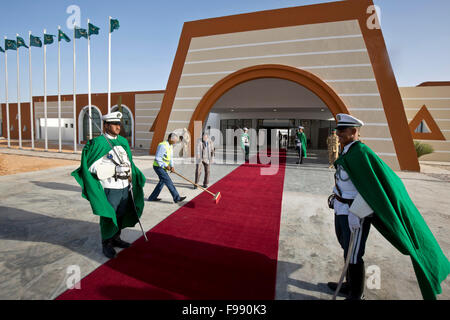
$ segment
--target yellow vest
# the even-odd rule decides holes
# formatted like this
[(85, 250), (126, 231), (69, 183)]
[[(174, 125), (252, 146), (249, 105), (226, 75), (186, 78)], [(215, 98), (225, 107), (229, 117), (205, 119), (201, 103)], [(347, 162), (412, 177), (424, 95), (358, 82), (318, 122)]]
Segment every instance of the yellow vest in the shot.
[[(169, 166), (172, 157), (172, 153), (173, 151), (168, 141), (162, 141), (158, 146), (164, 145), (166, 149), (166, 154), (163, 156), (162, 161), (167, 165), (165, 166)], [(153, 165), (154, 166), (160, 167), (159, 163), (158, 163), (155, 158)]]

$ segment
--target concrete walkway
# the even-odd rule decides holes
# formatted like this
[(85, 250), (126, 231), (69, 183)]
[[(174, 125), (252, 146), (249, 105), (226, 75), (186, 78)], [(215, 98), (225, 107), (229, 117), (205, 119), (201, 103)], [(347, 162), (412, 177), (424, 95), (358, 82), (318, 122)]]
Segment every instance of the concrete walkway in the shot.
[[(92, 215), (89, 203), (81, 197), (80, 188), (70, 174), (77, 166), (72, 166), (0, 177), (0, 299), (53, 299), (66, 290), (67, 268), (72, 265), (79, 265), (83, 277), (108, 260), (101, 253), (98, 217)], [(316, 152), (300, 166), (295, 164), (295, 153), (289, 153), (284, 185), (277, 278), (276, 299), (330, 299), (332, 294), (325, 286), (326, 281), (337, 281), (343, 265), (342, 252), (335, 237), (332, 211), (327, 208), (326, 201), (333, 184), (333, 171), (328, 169), (321, 153)], [(380, 289), (366, 289), (368, 299), (421, 299), (410, 259), (402, 255), (385, 240), (373, 227), (367, 243), (365, 259), (367, 266), (376, 266), (380, 269), (381, 281)], [(412, 198), (439, 242), (445, 254), (450, 258), (450, 214), (447, 210), (450, 205), (450, 183), (426, 173), (400, 172), (401, 176)], [(149, 230), (179, 208), (180, 204), (174, 204), (166, 187), (161, 194), (162, 201), (158, 203), (147, 202), (141, 219), (145, 230)], [(148, 197), (158, 180), (152, 168), (152, 156), (135, 156), (135, 162), (148, 179), (144, 192)], [(172, 176), (179, 193), (191, 199), (201, 192), (176, 176)], [(216, 164), (211, 171), (211, 185), (235, 169), (237, 165)], [(191, 179), (194, 175), (194, 164), (177, 164), (177, 171)], [(123, 239), (133, 241), (142, 235), (138, 226), (123, 231)], [(450, 299), (450, 278), (443, 283), (443, 293), (438, 299)]]

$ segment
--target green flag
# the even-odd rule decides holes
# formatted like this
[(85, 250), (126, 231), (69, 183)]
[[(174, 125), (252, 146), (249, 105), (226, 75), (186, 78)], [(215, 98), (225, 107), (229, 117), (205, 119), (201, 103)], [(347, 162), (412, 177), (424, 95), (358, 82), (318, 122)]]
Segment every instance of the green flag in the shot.
[(88, 25), (88, 34), (89, 36), (93, 34), (99, 34), (99, 30), (100, 28), (90, 23)]
[(111, 19), (110, 24), (110, 30), (111, 34), (114, 30), (118, 30), (120, 26), (119, 21), (116, 19)]
[(4, 53), (5, 52), (1, 46), (0, 47), (0, 52)]
[(58, 41), (62, 41), (60, 40), (63, 39), (67, 42), (70, 42), (71, 41), (69, 37), (63, 32), (60, 30), (58, 30)]
[(46, 34), (44, 34), (44, 45), (52, 44), (54, 40), (53, 38), (55, 37), (54, 35)]
[(28, 47), (25, 42), (24, 39), (18, 36), (17, 37), (17, 48), (22, 47), (22, 46), (28, 48)]
[(87, 34), (87, 30), (85, 29), (75, 27), (75, 38), (78, 39), (82, 37), (86, 38), (88, 37)]
[(8, 50), (17, 50), (17, 46), (16, 41), (12, 40), (5, 39), (5, 49)]
[(42, 42), (40, 38), (38, 37), (32, 36), (34, 35), (30, 35), (30, 46), (38, 47), (42, 47)]

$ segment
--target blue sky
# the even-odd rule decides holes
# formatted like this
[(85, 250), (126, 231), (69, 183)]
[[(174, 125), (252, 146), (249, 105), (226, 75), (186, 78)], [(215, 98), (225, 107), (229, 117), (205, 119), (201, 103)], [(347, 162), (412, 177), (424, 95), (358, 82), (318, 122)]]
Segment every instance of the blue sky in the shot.
[[(37, 1), (25, 0), (2, 2), (2, 18), (0, 24), (1, 45), (4, 45), (3, 36), (14, 39), (17, 32), (28, 41), (28, 30), (32, 31), (34, 35), (41, 36), (45, 27), (48, 33), (57, 34), (57, 26), (61, 25), (63, 31), (72, 38), (72, 31), (67, 28), (66, 21), (70, 15), (66, 10), (71, 5), (80, 6), (82, 27), (86, 25), (87, 17), (94, 24), (101, 28), (100, 35), (91, 36), (92, 92), (107, 92), (107, 19), (109, 15), (120, 20), (121, 28), (113, 33), (112, 77), (112, 91), (133, 91), (165, 89), (184, 22), (207, 18), (272, 9), (327, 2), (323, 0), (221, 0), (173, 0), (169, 1), (137, 0), (122, 1), (112, 0), (41, 0)], [(399, 86), (413, 86), (425, 81), (439, 81), (450, 80), (450, 20), (448, 16), (450, 9), (450, 0), (375, 0), (375, 4), (381, 7), (381, 19), (383, 32), (393, 67)], [(77, 93), (87, 93), (87, 54), (86, 39), (77, 40)], [(72, 94), (72, 43), (61, 42), (62, 68), (62, 94)], [(49, 95), (57, 93), (57, 47), (56, 43), (47, 47), (47, 65), (48, 85), (47, 90)], [(43, 61), (42, 49), (33, 48), (33, 95), (43, 95)], [(29, 101), (28, 76), (28, 49), (21, 48), (20, 55), (21, 101)], [(16, 101), (16, 53), (8, 50), (9, 92), (10, 101)], [(4, 57), (0, 54), (0, 100), (4, 102)]]

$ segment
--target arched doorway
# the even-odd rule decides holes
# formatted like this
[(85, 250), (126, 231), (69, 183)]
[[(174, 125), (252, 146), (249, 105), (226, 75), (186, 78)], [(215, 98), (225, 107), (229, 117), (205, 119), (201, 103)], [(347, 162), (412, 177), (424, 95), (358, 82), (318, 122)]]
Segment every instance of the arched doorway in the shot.
[(123, 116), (122, 120), (123, 126), (123, 127), (120, 134), (121, 135), (126, 138), (129, 144), (133, 149), (134, 147), (134, 120), (133, 115), (131, 111), (127, 106), (122, 104), (120, 107), (116, 105), (111, 108), (111, 112), (115, 112), (118, 111), (122, 112)]
[[(323, 81), (316, 76), (306, 71), (292, 67), (283, 65), (274, 65), (262, 65), (254, 66), (240, 70), (224, 78), (217, 83), (205, 94), (200, 102), (197, 106), (191, 118), (189, 126), (189, 132), (194, 133), (194, 122), (197, 121), (204, 123), (212, 108), (219, 99), (227, 92), (240, 84), (253, 80), (264, 78), (275, 78), (287, 80), (297, 83), (315, 94), (328, 108), (334, 117), (339, 113), (349, 113), (348, 109), (338, 95)], [(195, 141), (191, 140), (191, 149), (193, 154)]]
[[(89, 141), (89, 106), (85, 106), (82, 110), (79, 115), (79, 141), (80, 143)], [(102, 134), (97, 128), (97, 126), (103, 131), (103, 122), (101, 121), (102, 115), (100, 109), (92, 104), (91, 109), (93, 122), (92, 127), (92, 139)], [(94, 123), (94, 122), (98, 125), (96, 126)]]

